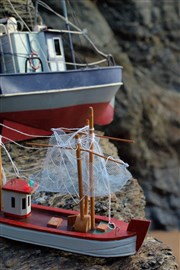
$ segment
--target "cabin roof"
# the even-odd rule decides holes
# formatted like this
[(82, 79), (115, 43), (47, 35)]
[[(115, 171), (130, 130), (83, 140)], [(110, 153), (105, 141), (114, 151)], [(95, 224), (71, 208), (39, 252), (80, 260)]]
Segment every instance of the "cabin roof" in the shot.
[(39, 187), (37, 186), (39, 185), (35, 184), (32, 186), (30, 186), (28, 182), (25, 180), (19, 178), (15, 178), (10, 180), (1, 188), (4, 190), (18, 192), (18, 193), (31, 194)]

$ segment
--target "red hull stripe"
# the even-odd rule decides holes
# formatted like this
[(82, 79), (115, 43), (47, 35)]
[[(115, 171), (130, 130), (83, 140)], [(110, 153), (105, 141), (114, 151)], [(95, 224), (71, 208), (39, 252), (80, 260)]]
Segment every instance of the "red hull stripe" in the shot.
[(80, 105), (63, 108), (56, 109), (40, 110), (24, 111), (18, 112), (0, 113), (0, 120), (7, 120), (30, 126), (31, 127), (37, 128), (45, 130), (49, 130), (52, 128), (60, 127), (61, 126), (74, 128), (72, 127), (81, 127), (85, 123), (88, 116), (88, 109), (91, 105), (94, 110), (95, 119), (95, 123), (100, 125), (104, 125), (110, 123), (113, 119), (114, 108), (108, 103), (99, 103), (97, 104), (92, 104)]
[[(107, 103), (101, 103), (97, 104), (91, 104), (81, 105), (64, 108), (55, 109), (49, 110), (28, 111), (5, 113), (0, 113), (0, 122), (4, 122), (4, 124), (10, 125), (10, 127), (17, 129), (25, 133), (35, 135), (40, 135), (45, 136), (51, 134), (51, 128), (64, 127), (75, 128), (84, 126), (88, 117), (88, 108), (92, 105), (94, 109), (95, 120), (95, 124), (100, 125), (105, 125), (110, 123), (113, 119), (114, 113), (114, 109), (111, 104)], [(14, 140), (19, 140), (28, 139), (28, 136), (21, 135), (9, 129), (3, 128), (2, 132), (1, 132), (3, 136), (7, 137)]]

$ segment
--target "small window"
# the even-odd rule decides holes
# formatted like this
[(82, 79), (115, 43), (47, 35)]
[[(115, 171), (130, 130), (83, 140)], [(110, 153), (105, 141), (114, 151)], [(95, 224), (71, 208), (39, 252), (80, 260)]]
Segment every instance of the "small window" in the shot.
[(22, 209), (26, 209), (26, 198), (23, 198), (22, 201)]
[(60, 41), (59, 39), (54, 39), (54, 43), (55, 51), (56, 55), (61, 55)]
[(11, 197), (11, 207), (14, 208), (15, 208), (15, 197)]
[(28, 208), (30, 205), (30, 196), (28, 196)]

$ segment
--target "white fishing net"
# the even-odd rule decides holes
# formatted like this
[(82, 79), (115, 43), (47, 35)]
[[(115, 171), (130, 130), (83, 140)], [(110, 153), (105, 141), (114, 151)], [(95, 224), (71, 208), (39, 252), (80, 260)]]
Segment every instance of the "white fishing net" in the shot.
[[(99, 145), (99, 141), (97, 137), (89, 135), (89, 127), (87, 126), (70, 133), (65, 133), (63, 129), (53, 129), (53, 134), (50, 139), (49, 142), (50, 147), (48, 149), (43, 168), (38, 174), (31, 176), (31, 179), (39, 182), (39, 191), (58, 192), (65, 194), (78, 195), (79, 193), (78, 179), (77, 160), (76, 154), (77, 146), (77, 142), (81, 144), (81, 157), (82, 167), (83, 189), (83, 194), (90, 196), (105, 196), (122, 188), (131, 177), (131, 173), (127, 169), (127, 165), (121, 160), (112, 161), (111, 158), (102, 158), (103, 154)], [(93, 143), (93, 152), (99, 155), (93, 154), (93, 163), (89, 163), (89, 152), (87, 152)], [(90, 182), (90, 166), (93, 171), (93, 186)], [(80, 135), (80, 140), (76, 141), (75, 136), (78, 132)]]

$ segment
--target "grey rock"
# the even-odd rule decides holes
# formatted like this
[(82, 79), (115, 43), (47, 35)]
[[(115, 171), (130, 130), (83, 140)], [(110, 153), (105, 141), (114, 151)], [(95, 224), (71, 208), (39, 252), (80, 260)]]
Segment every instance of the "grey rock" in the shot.
[[(31, 245), (23, 243), (14, 242), (10, 240), (1, 239), (0, 244), (0, 248), (3, 247), (2, 257), (0, 257), (0, 263), (2, 267), (1, 269), (22, 270), (29, 269), (42, 270), (40, 269), (48, 270), (52, 270), (61, 269), (68, 270), (72, 269), (73, 270), (86, 269), (90, 270), (94, 269), (103, 270), (108, 270), (112, 269), (116, 270), (120, 269), (123, 270), (148, 269), (169, 270), (178, 269), (178, 265), (176, 264), (175, 259), (172, 253), (171, 249), (164, 245), (159, 241), (152, 238), (148, 237), (144, 244), (142, 248), (137, 255), (129, 257), (119, 258), (94, 258), (60, 251), (43, 247), (38, 247)], [(5, 260), (3, 258), (11, 256), (12, 259)]]

